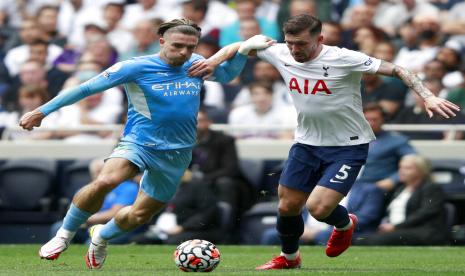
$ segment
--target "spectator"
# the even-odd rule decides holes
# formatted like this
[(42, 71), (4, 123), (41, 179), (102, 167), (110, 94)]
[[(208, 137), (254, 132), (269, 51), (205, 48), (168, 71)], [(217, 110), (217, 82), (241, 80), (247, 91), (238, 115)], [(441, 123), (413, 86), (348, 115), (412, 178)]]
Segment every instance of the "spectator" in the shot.
[[(379, 28), (380, 28), (384, 27), (381, 22), (378, 21), (383, 18), (383, 14), (391, 7), (391, 4), (381, 0), (362, 0), (360, 5), (364, 5), (375, 11), (374, 12), (373, 21), (373, 25)], [(347, 8), (344, 12), (342, 20), (341, 18), (341, 23), (345, 26), (350, 26), (351, 24), (351, 20), (354, 16), (352, 14), (357, 7), (357, 6), (358, 5)]]
[[(465, 104), (465, 81), (463, 81), (461, 85), (459, 87), (452, 90), (448, 93), (447, 98), (447, 99), (461, 107), (462, 113), (464, 112)], [(465, 80), (465, 64), (463, 65), (462, 66), (461, 73), (464, 80)]]
[(13, 110), (17, 109), (16, 101), (19, 87), (26, 85), (32, 85), (44, 87), (48, 92), (50, 99), (57, 95), (62, 88), (66, 80), (69, 76), (69, 74), (55, 67), (48, 67), (43, 63), (46, 55), (47, 45), (41, 42), (37, 42), (37, 45), (31, 45), (31, 58), (23, 63), (20, 68), (19, 74), (12, 79), (10, 88), (3, 98), (4, 107), (9, 110)]
[[(267, 82), (257, 82), (251, 84), (249, 87), (251, 102), (251, 104), (246, 105), (235, 108), (230, 112), (228, 121), (231, 126), (250, 125), (255, 125), (275, 127), (284, 126), (295, 126), (297, 122), (297, 116), (294, 108), (288, 106), (275, 104), (273, 101), (273, 88), (271, 83)], [(247, 138), (259, 138), (257, 137), (276, 139), (286, 138), (290, 139), (293, 136), (291, 131), (273, 130), (267, 130), (247, 129), (249, 130), (234, 131), (236, 137)]]
[[(393, 121), (393, 123), (406, 124), (461, 124), (465, 123), (465, 117), (460, 112), (454, 117), (445, 120), (438, 116), (432, 118), (428, 118), (423, 101), (414, 92), (415, 105), (410, 107), (405, 107), (401, 110)], [(432, 140), (451, 139), (457, 139), (462, 138), (463, 134), (460, 132), (456, 132), (455, 137), (451, 137), (451, 131), (403, 131), (403, 133), (411, 139)], [(424, 80), (423, 83), (433, 94), (437, 96), (443, 88), (441, 81), (436, 79), (431, 80)]]
[(442, 22), (441, 31), (451, 36), (451, 39), (459, 41), (463, 45), (465, 45), (465, 2), (460, 1), (460, 3), (455, 4), (449, 11)]
[(407, 25), (403, 31), (406, 38), (404, 40), (406, 45), (400, 49), (398, 54), (394, 62), (395, 64), (406, 68), (414, 72), (420, 72), (428, 61), (434, 59), (438, 52), (441, 39), (439, 20), (438, 16), (422, 15), (413, 18), (413, 25)]
[(356, 45), (356, 49), (368, 55), (373, 55), (376, 47), (379, 43), (385, 40), (385, 35), (382, 30), (372, 26), (364, 26), (366, 27), (361, 27), (354, 30), (353, 35), (354, 35), (353, 39)]
[(322, 26), (323, 44), (330, 46), (340, 46), (342, 42), (342, 28), (340, 24), (336, 22), (330, 21), (326, 21), (328, 22), (323, 22)]
[[(264, 18), (256, 17), (255, 14), (257, 6), (254, 1), (239, 0), (241, 1), (236, 1), (236, 9), (238, 17), (238, 20), (231, 24), (225, 27), (221, 28), (220, 33), (220, 42), (219, 40), (220, 47), (239, 41), (247, 39), (244, 35), (246, 35), (243, 30), (244, 28), (244, 24), (250, 24), (257, 21), (260, 32), (265, 35), (274, 39), (279, 39), (280, 34), (279, 29), (276, 23), (268, 21)], [(247, 23), (245, 22), (247, 19)]]
[[(0, 112), (0, 127), (16, 127), (19, 119), (24, 114), (35, 109), (49, 100), (49, 94), (44, 86), (29, 85), (19, 87), (19, 92), (17, 95), (18, 111), (8, 112)], [(32, 130), (31, 132), (13, 132), (5, 138), (12, 140), (29, 139), (48, 139), (52, 137), (52, 132)], [(48, 127), (56, 125), (57, 119), (57, 113), (43, 121), (42, 126)]]
[(405, 97), (406, 90), (392, 82), (385, 81), (385, 79), (377, 75), (371, 74), (363, 74), (362, 79), (363, 84), (361, 93), (362, 99), (363, 104), (374, 103), (378, 103), (382, 107), (383, 111), (386, 115), (387, 120), (394, 118), (398, 111), (402, 108)]
[[(106, 223), (121, 209), (126, 206), (132, 205), (136, 198), (138, 191), (140, 176), (136, 176), (133, 180), (126, 181), (120, 184), (105, 197), (102, 207), (97, 213), (88, 218), (87, 222), (81, 226), (74, 237), (73, 241), (77, 243), (87, 243), (89, 238), (88, 231), (87, 229), (93, 225)], [(93, 159), (89, 165), (89, 171), (92, 179), (96, 179), (96, 178), (103, 167), (104, 161), (103, 159)], [(110, 243), (115, 244), (121, 244), (128, 243), (131, 237), (138, 233), (137, 231), (135, 232), (130, 232), (114, 239), (110, 240)], [(58, 221), (51, 226), (50, 232), (50, 236), (53, 237), (58, 229), (60, 228), (64, 221)]]
[(58, 28), (57, 23), (58, 19), (59, 7), (51, 5), (45, 5), (38, 9), (37, 16), (37, 22), (39, 26), (43, 31), (44, 35), (43, 39), (44, 39), (50, 43), (57, 45), (61, 47), (64, 47), (66, 43), (66, 37), (62, 35), (58, 32)]
[(447, 71), (446, 75), (443, 77), (442, 82), (446, 89), (451, 89), (456, 88), (461, 85), (464, 81), (461, 73), (459, 69), (462, 62), (461, 52), (462, 48), (458, 42), (452, 41), (448, 41), (445, 46), (440, 48), (437, 54), (436, 59), (444, 64)]
[(410, 19), (420, 15), (435, 16), (439, 16), (439, 11), (436, 7), (429, 3), (425, 1), (411, 0), (402, 0), (401, 2), (394, 5), (386, 9), (386, 11), (378, 16), (377, 23), (379, 27), (384, 29), (384, 31), (393, 37), (395, 34), (397, 29)]
[(124, 14), (124, 2), (111, 0), (103, 7), (103, 18), (106, 24), (107, 28), (107, 38), (112, 46), (116, 49), (118, 53), (122, 53), (128, 51), (132, 47), (134, 38), (132, 34), (127, 30), (122, 27), (120, 23), (122, 18)]
[(159, 51), (160, 46), (158, 41), (159, 37), (157, 33), (158, 28), (163, 21), (160, 19), (152, 19), (150, 20), (142, 20), (137, 23), (132, 32), (135, 40), (135, 44), (127, 51), (119, 55), (119, 60), (123, 61), (137, 56), (150, 55), (154, 53)]
[(26, 61), (32, 57), (30, 55), (35, 53), (34, 50), (31, 50), (32, 45), (45, 44), (47, 45), (47, 49), (45, 49), (45, 55), (44, 59), (47, 65), (47, 66), (51, 66), (56, 58), (62, 53), (63, 49), (56, 45), (45, 42), (42, 38), (44, 34), (42, 30), (38, 28), (38, 24), (36, 20), (28, 20), (23, 23), (22, 27), (22, 31), (20, 32), (21, 40), (25, 43), (21, 45), (11, 49), (8, 51), (5, 57), (4, 62), (6, 66), (11, 77), (17, 76), (20, 66)]
[(365, 236), (354, 241), (357, 245), (441, 245), (446, 244), (448, 237), (445, 220), (445, 203), (443, 190), (438, 185), (430, 183), (430, 176), (431, 166), (428, 160), (418, 155), (407, 155), (402, 158), (399, 165), (399, 179), (403, 184), (396, 189), (393, 197), (388, 206), (385, 220), (379, 227), (377, 233)]
[(212, 122), (205, 110), (200, 110), (198, 114), (197, 131), (197, 143), (193, 150), (192, 159), (189, 170), (197, 181), (202, 183), (206, 186), (211, 187), (217, 196), (218, 200), (226, 202), (230, 204), (233, 210), (233, 217), (239, 217), (241, 213), (250, 207), (253, 202), (254, 198), (251, 188), (245, 180), (240, 171), (239, 166), (239, 161), (236, 149), (234, 138), (221, 132), (215, 131), (210, 129)]
[(134, 28), (138, 21), (156, 18), (160, 18), (166, 21), (177, 18), (181, 18), (181, 9), (179, 5), (178, 1), (166, 0), (137, 0), (137, 3), (127, 5), (125, 8), (124, 18), (121, 21), (122, 27), (127, 30), (131, 30)]
[(383, 130), (384, 118), (384, 113), (380, 105), (372, 103), (365, 105), (363, 109), (364, 115), (371, 127), (377, 139), (370, 143), (367, 160), (365, 165), (355, 183), (374, 185), (387, 192), (392, 191), (398, 183), (398, 163), (403, 156), (415, 153), (415, 149), (409, 144), (407, 137), (397, 133)]
[(231, 24), (237, 20), (237, 15), (235, 11), (227, 5), (223, 3), (225, 1), (210, 0), (212, 1), (204, 0), (182, 0), (182, 16), (189, 19), (193, 20), (196, 24), (200, 26), (202, 30), (202, 37), (209, 35), (213, 35), (217, 40), (219, 37), (219, 29), (223, 27), (227, 26)]

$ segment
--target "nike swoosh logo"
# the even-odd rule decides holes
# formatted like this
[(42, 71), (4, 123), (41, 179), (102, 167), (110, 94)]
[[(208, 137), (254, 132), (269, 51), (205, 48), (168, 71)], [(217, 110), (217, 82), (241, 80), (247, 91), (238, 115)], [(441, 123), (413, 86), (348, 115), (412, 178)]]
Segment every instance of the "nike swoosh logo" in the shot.
[(284, 66), (287, 67), (292, 66), (289, 64), (284, 63)]
[(333, 183), (342, 183), (342, 181), (334, 180), (335, 179), (330, 179), (330, 182)]
[(96, 261), (95, 258), (94, 251), (92, 251), (91, 259), (91, 263), (93, 267), (97, 268), (99, 265)]

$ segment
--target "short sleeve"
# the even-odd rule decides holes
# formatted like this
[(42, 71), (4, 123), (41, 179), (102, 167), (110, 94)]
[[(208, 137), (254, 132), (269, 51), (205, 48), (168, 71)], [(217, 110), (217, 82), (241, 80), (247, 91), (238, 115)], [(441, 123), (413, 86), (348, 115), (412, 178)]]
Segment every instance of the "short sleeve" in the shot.
[(261, 59), (270, 63), (274, 65), (277, 59), (277, 52), (279, 49), (277, 45), (274, 45), (267, 48), (260, 50), (257, 51), (257, 56)]
[(363, 53), (346, 49), (345, 47), (340, 50), (340, 60), (348, 67), (355, 72), (376, 73), (381, 65), (381, 60), (367, 55)]

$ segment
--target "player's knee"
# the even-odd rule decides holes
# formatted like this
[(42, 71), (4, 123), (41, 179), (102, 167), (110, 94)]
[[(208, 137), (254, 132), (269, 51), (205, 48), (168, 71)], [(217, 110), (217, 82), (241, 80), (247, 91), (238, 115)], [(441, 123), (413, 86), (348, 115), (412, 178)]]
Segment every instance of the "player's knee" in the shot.
[(131, 210), (129, 213), (129, 215), (131, 219), (135, 224), (140, 225), (146, 224), (150, 222), (153, 216), (153, 214), (145, 210)]
[(108, 192), (112, 190), (119, 184), (120, 184), (120, 181), (111, 176), (107, 175), (100, 175), (93, 183), (93, 185), (98, 189), (96, 190), (101, 191)]
[(278, 213), (281, 215), (296, 215), (300, 214), (301, 209), (301, 205), (295, 202), (287, 201), (282, 201), (282, 199), (279, 203), (278, 208)]
[(331, 214), (332, 208), (329, 207), (331, 206), (326, 206), (322, 204), (321, 205), (317, 205), (307, 206), (310, 213), (316, 220), (321, 220), (327, 217)]

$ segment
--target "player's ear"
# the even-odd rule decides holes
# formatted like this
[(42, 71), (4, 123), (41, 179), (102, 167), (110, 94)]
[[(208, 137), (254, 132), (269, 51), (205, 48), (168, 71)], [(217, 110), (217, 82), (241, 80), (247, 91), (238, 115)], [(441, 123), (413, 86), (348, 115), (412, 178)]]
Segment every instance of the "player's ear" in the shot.
[(167, 41), (162, 37), (160, 37), (159, 40), (159, 44), (162, 45)]
[(318, 43), (321, 43), (319, 44), (323, 43), (323, 35), (320, 34), (318, 37)]

